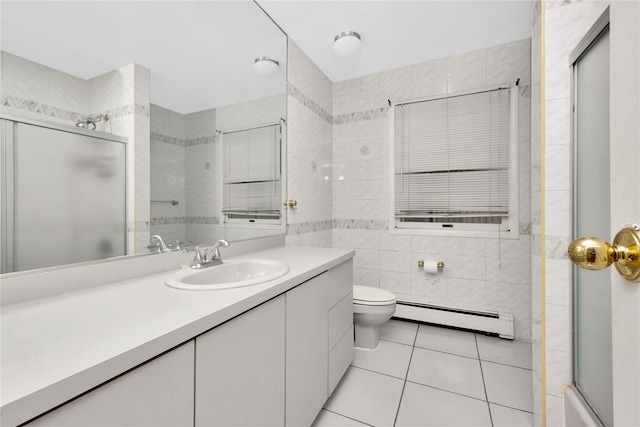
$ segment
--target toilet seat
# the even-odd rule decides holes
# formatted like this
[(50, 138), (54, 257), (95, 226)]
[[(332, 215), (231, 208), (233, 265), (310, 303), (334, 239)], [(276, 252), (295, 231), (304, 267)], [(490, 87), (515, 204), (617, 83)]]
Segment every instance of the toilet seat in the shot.
[(353, 285), (353, 300), (354, 304), (369, 305), (389, 305), (394, 304), (396, 299), (394, 294), (383, 289), (366, 286), (359, 286)]

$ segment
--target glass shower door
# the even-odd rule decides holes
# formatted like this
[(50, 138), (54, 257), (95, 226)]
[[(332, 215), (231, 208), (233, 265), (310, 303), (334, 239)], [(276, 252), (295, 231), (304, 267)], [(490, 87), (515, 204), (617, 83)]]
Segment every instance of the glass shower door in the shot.
[[(575, 236), (611, 237), (610, 222), (610, 182), (609, 105), (610, 101), (609, 78), (609, 32), (607, 27), (574, 63), (574, 116), (575, 150), (574, 162), (575, 172), (574, 188), (575, 194), (574, 214)], [(603, 423), (608, 426), (613, 426), (612, 340), (611, 301), (611, 270), (590, 271), (574, 267), (574, 379), (576, 387)]]
[(3, 174), (12, 184), (3, 190), (3, 255), (3, 273), (102, 259), (126, 254), (126, 144), (105, 139), (32, 124), (3, 120), (3, 170)]

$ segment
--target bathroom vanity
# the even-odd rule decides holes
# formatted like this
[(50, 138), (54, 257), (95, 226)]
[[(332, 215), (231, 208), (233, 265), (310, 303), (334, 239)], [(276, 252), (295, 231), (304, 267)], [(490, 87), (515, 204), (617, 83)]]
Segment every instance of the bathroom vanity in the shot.
[(6, 306), (2, 309), (2, 426), (25, 424), (36, 426), (147, 425), (151, 426), (172, 425), (310, 425), (350, 364), (353, 355), (352, 264), (353, 251), (340, 249), (277, 247), (232, 258), (260, 258), (280, 261), (290, 266), (287, 274), (270, 282), (239, 288), (214, 291), (186, 291), (165, 286), (164, 280), (178, 269), (138, 278)]

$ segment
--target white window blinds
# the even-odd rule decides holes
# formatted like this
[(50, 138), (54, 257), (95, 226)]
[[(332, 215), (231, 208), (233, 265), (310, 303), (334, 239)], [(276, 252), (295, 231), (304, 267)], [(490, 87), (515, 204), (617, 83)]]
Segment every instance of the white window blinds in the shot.
[(222, 139), (223, 147), (223, 212), (227, 218), (242, 219), (280, 219), (281, 189), (281, 149), (280, 124), (276, 124), (247, 130), (224, 133)]
[(500, 223), (500, 218), (509, 214), (510, 89), (498, 89), (489, 91), (399, 105), (395, 107), (394, 176), (395, 218), (402, 222), (445, 222)]

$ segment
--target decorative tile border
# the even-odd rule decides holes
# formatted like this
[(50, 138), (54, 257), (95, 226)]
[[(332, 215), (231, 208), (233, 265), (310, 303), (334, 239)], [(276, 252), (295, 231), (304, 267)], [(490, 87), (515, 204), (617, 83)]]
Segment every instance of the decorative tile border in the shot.
[(545, 250), (546, 258), (557, 259), (568, 258), (567, 250), (572, 240), (568, 237), (563, 237), (547, 236), (545, 240)]
[(208, 136), (195, 138), (186, 140), (169, 136), (163, 134), (151, 132), (151, 140), (157, 141), (168, 144), (183, 147), (189, 147), (207, 144), (217, 143), (221, 140), (219, 134)]
[(85, 116), (81, 113), (67, 110), (61, 108), (32, 101), (13, 96), (2, 95), (0, 101), (3, 106), (14, 108), (21, 110), (44, 115), (50, 117), (66, 120), (73, 122), (84, 119)]
[(351, 229), (374, 230), (388, 230), (388, 220), (373, 220), (351, 219), (333, 219), (333, 229)]
[(384, 118), (388, 113), (390, 108), (386, 107), (357, 112), (350, 113), (333, 116), (326, 111), (318, 104), (289, 82), (288, 85), (287, 93), (329, 124), (336, 125), (357, 122), (365, 120), (370, 120)]
[(310, 110), (328, 123), (333, 125), (333, 119), (332, 115), (322, 108), (321, 106), (306, 95), (300, 90), (288, 82), (287, 87), (287, 94), (291, 96)]
[(332, 220), (325, 220), (323, 221), (317, 221), (301, 223), (293, 224), (287, 224), (286, 235), (291, 236), (305, 234), (315, 232), (324, 231), (328, 231), (332, 230)]
[[(87, 115), (77, 112), (70, 111), (57, 107), (13, 96), (6, 95), (2, 95), (0, 101), (3, 106), (14, 108), (21, 110), (44, 115), (50, 117), (76, 122), (85, 119)], [(134, 104), (129, 104), (93, 114), (107, 114), (112, 118), (117, 118), (135, 114), (150, 117), (150, 108), (148, 105)]]
[[(568, 237), (547, 236), (545, 239), (545, 255), (547, 259), (563, 259), (568, 257), (567, 250), (572, 240)], [(541, 236), (537, 235), (532, 235), (532, 246), (531, 248), (532, 254), (539, 256), (541, 252)]]
[(153, 132), (151, 132), (150, 137), (151, 140), (160, 142), (181, 147), (185, 147), (185, 142), (183, 139), (172, 137), (166, 135)]
[(162, 225), (173, 225), (196, 224), (205, 224), (214, 225), (219, 224), (219, 217), (188, 217), (157, 217), (151, 218), (150, 224), (153, 226)]
[(217, 217), (186, 217), (185, 219), (185, 223), (188, 224), (203, 224), (216, 225), (220, 223), (219, 218)]
[(214, 135), (201, 137), (190, 139), (185, 140), (184, 143), (185, 146), (188, 147), (207, 144), (217, 143), (220, 141), (220, 137), (219, 133)]
[(345, 114), (337, 115), (333, 117), (333, 124), (337, 125), (342, 124), (357, 122), (366, 120), (370, 120), (384, 118), (388, 113), (390, 109), (389, 107), (384, 107), (382, 108), (375, 109), (359, 112), (349, 113)]
[(531, 235), (532, 233), (532, 223), (530, 222), (526, 223), (519, 223), (519, 231), (521, 235)]

